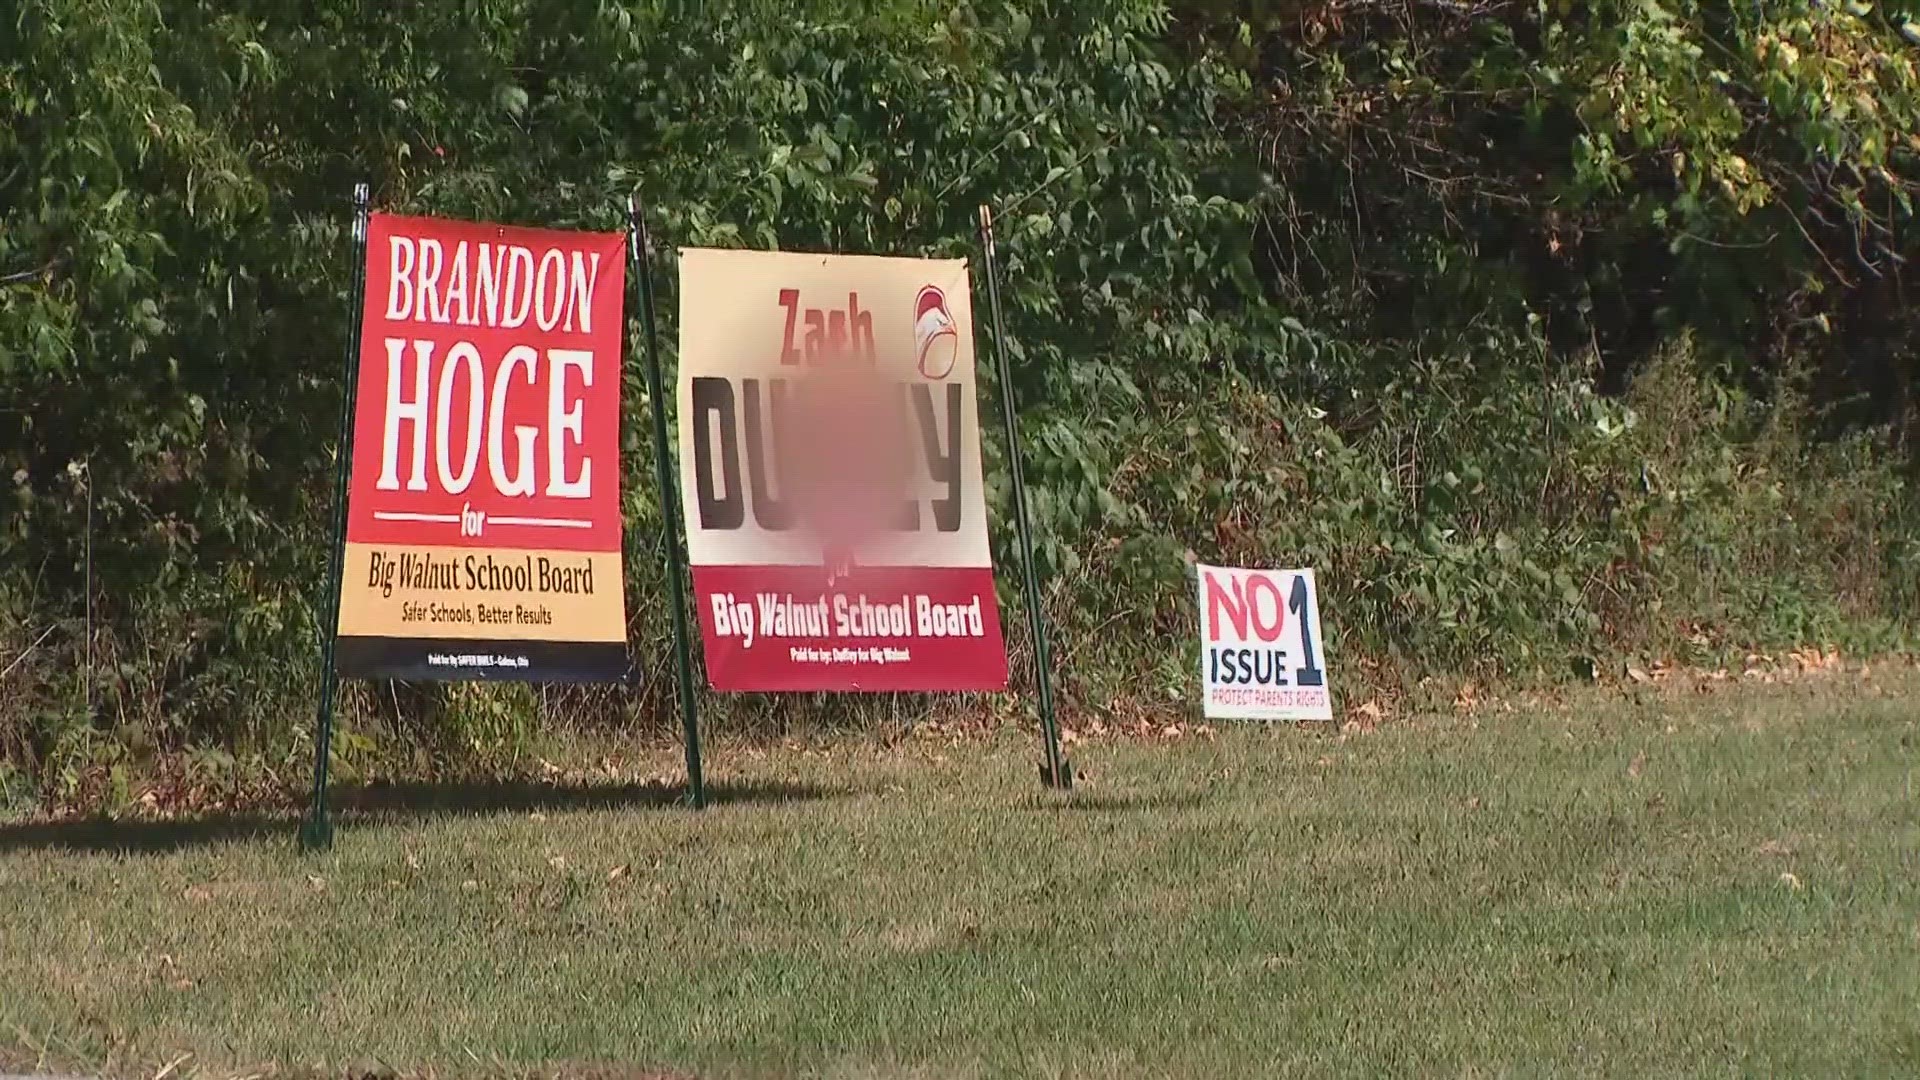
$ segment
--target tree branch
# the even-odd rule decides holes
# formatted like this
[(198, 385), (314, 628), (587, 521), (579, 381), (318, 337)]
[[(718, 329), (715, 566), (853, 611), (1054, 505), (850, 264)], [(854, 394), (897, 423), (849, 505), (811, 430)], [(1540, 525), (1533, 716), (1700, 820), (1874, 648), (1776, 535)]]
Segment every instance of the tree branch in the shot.
[(0, 275), (0, 284), (9, 284), (38, 277), (49, 276), (59, 263), (56, 258), (35, 269)]

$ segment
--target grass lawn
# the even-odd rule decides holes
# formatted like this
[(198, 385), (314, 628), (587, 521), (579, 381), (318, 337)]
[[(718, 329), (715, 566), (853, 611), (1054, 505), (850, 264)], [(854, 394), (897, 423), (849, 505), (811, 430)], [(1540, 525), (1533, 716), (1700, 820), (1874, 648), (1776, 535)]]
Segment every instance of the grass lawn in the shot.
[[(1920, 676), (1892, 670), (1706, 693), (1666, 688), (1582, 693), (1571, 705), (1394, 721), (1368, 733), (1221, 726), (1216, 738), (1092, 740), (1070, 750), (1087, 781), (1069, 797), (1039, 791), (1032, 743), (916, 739), (893, 749), (851, 743), (755, 752), (723, 742), (708, 757), (721, 802), (702, 814), (663, 804), (654, 789), (449, 792), (443, 809), (396, 791), (343, 816), (333, 853), (302, 858), (281, 820), (185, 826), (0, 824), (0, 1064), (179, 1076), (380, 1066), (442, 1074), (626, 1061), (699, 1075), (1242, 1076), (1296, 1073), (1920, 1075), (1920, 811), (1913, 785)], [(634, 760), (666, 771), (676, 758), (666, 749)]]

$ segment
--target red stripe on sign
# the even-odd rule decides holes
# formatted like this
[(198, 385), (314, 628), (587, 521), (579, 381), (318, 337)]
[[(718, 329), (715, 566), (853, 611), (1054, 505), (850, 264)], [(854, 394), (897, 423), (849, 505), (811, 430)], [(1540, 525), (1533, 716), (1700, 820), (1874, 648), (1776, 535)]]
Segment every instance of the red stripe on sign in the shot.
[(834, 578), (821, 566), (706, 566), (693, 568), (695, 599), (710, 684), (721, 691), (993, 691), (1007, 688), (1008, 672), (991, 567), (855, 567)]

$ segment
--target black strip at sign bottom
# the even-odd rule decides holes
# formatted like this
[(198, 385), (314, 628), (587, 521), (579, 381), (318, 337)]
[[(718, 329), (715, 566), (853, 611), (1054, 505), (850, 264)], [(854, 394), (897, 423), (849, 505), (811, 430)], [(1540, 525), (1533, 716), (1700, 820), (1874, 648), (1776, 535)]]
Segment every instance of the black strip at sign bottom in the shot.
[(574, 683), (615, 683), (636, 681), (639, 675), (623, 642), (583, 642), (339, 636), (335, 646), (335, 670), (341, 677), (414, 681), (500, 681)]

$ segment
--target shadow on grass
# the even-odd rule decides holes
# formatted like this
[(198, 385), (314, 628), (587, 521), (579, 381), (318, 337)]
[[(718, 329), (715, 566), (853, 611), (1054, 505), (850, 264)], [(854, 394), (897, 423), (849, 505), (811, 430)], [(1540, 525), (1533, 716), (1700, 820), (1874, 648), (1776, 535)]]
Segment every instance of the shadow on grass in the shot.
[(1051, 797), (1034, 796), (1027, 809), (1072, 813), (1093, 813), (1190, 809), (1205, 805), (1209, 801), (1205, 792), (1194, 790), (1180, 791), (1158, 791), (1130, 794), (1077, 792)]
[[(344, 815), (366, 815), (373, 818), (429, 812), (478, 814), (508, 812), (605, 810), (686, 805), (688, 791), (683, 784), (660, 781), (608, 784), (554, 784), (535, 781), (489, 781), (441, 783), (415, 782), (333, 787), (331, 804)], [(705, 784), (705, 797), (709, 806), (740, 804), (806, 802), (846, 796), (849, 792), (800, 783), (752, 781), (722, 781)]]
[[(390, 783), (335, 786), (330, 801), (341, 833), (399, 824), (424, 816), (665, 808), (687, 805), (686, 788), (678, 783), (554, 784), (526, 781), (448, 783)], [(125, 854), (160, 853), (191, 847), (263, 839), (295, 840), (301, 815), (290, 810), (277, 813), (255, 812), (215, 813), (197, 817), (149, 820), (93, 818), (0, 824), (0, 854), (36, 849)], [(853, 792), (797, 783), (748, 781), (708, 783), (705, 793), (708, 806), (791, 803), (845, 797)]]

